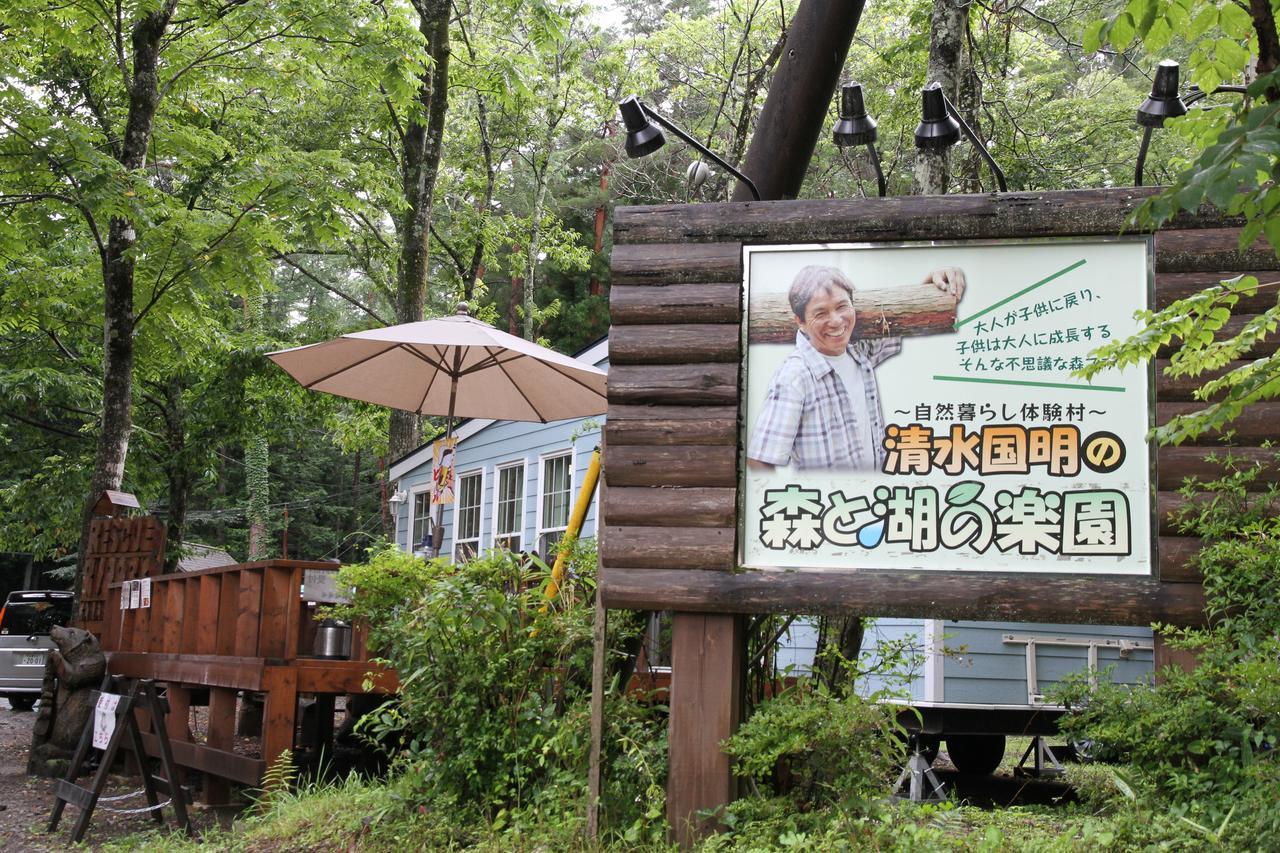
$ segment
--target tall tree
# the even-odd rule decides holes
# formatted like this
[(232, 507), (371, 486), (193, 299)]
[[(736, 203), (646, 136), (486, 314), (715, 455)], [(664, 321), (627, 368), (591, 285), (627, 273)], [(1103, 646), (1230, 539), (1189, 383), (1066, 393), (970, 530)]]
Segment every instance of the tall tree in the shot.
[[(953, 104), (959, 102), (961, 81), (964, 76), (963, 51), (971, 0), (933, 0), (930, 24), (929, 55), (926, 76), (930, 83), (939, 82), (943, 93)], [(917, 194), (934, 195), (946, 193), (950, 178), (949, 149), (934, 150), (922, 149), (917, 154), (915, 173), (915, 186)]]
[[(260, 289), (270, 283), (269, 258), (294, 240), (310, 241), (312, 231), (342, 227), (334, 218), (335, 199), (355, 197), (350, 168), (325, 151), (299, 150), (264, 132), (305, 81), (324, 80), (329, 61), (341, 61), (359, 79), (414, 51), (394, 30), (383, 30), (381, 44), (354, 38), (369, 18), (369, 5), (318, 2), (299, 8), (262, 0), (186, 5), (174, 0), (56, 7), (20, 0), (0, 8), (0, 65), (7, 70), (0, 88), (0, 137), (7, 168), (0, 176), (0, 202), (9, 212), (0, 231), (0, 251), (9, 270), (35, 269), (47, 286), (18, 306), (24, 348), (45, 338), (67, 362), (101, 376), (94, 430), (96, 443), (81, 522), (81, 567), (94, 494), (124, 485), (133, 421), (137, 359), (147, 326), (160, 326), (155, 343), (217, 313), (200, 310), (222, 296)], [(82, 285), (92, 268), (101, 284), (96, 295)], [(97, 342), (83, 334), (88, 321), (101, 332)], [(60, 326), (80, 334), (74, 345), (58, 332)], [(68, 211), (79, 219), (77, 230), (68, 226)]]
[[(393, 116), (400, 138), (400, 162), (404, 208), (395, 225), (400, 243), (393, 314), (397, 323), (422, 321), (430, 269), (430, 235), (435, 187), (439, 173), (448, 101), (451, 0), (414, 0), (413, 6), (419, 18), (418, 29), (426, 43), (427, 63), (419, 76), (416, 99), (407, 115), (402, 119)], [(409, 452), (419, 444), (421, 433), (420, 418), (414, 414), (397, 410), (392, 412), (389, 429), (389, 453), (394, 458)]]

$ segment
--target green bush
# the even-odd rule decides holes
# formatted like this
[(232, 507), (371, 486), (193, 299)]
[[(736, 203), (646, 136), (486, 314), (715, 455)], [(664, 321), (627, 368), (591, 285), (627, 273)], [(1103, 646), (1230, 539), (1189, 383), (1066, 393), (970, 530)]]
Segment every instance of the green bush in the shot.
[(370, 627), (370, 645), (379, 650), (389, 638), (385, 633), (405, 606), (417, 600), (430, 586), (434, 579), (451, 571), (447, 560), (428, 561), (402, 550), (393, 544), (384, 542), (367, 549), (367, 561), (343, 566), (338, 573), (337, 584), (344, 589), (355, 589), (355, 594), (350, 604), (330, 606), (323, 614), (350, 621), (364, 620)]
[[(562, 831), (570, 838), (581, 831), (588, 768), (592, 641), (596, 556), (593, 539), (568, 543), (567, 575), (551, 603), (545, 595), (551, 572), (544, 562), (498, 549), (463, 564), (423, 560), (392, 549), (372, 552), (369, 562), (343, 570), (341, 581), (356, 586), (355, 601), (340, 612), (369, 621), (381, 658), (400, 675), (399, 695), (361, 721), (360, 731), (375, 742), (396, 744), (396, 773), (415, 804), (433, 812), (459, 815), (459, 823), (489, 824), (495, 832)], [(617, 835), (635, 840), (663, 832), (662, 801), (666, 762), (661, 710), (623, 698), (615, 683), (607, 694), (601, 824)], [(612, 620), (607, 646), (616, 649), (641, 624), (618, 613)]]
[[(1199, 664), (1193, 672), (1165, 668), (1158, 685), (1128, 688), (1106, 684), (1091, 692), (1080, 681), (1066, 687), (1058, 699), (1073, 709), (1061, 725), (1070, 738), (1092, 742), (1098, 756), (1126, 763), (1117, 782), (1141, 809), (1165, 813), (1177, 821), (1178, 830), (1202, 841), (1271, 849), (1280, 848), (1280, 812), (1275, 809), (1276, 791), (1280, 790), (1280, 763), (1275, 746), (1280, 739), (1280, 521), (1272, 513), (1275, 491), (1249, 492), (1261, 471), (1259, 466), (1240, 467), (1227, 459), (1228, 475), (1214, 483), (1193, 485), (1196, 491), (1208, 490), (1208, 497), (1191, 500), (1182, 520), (1188, 533), (1202, 537), (1206, 544), (1197, 559), (1204, 576), (1208, 626), (1191, 629), (1156, 626), (1172, 646), (1194, 651)], [(1168, 821), (1151, 819), (1152, 826)]]
[(793, 792), (803, 801), (861, 810), (872, 800), (883, 796), (892, 773), (901, 763), (903, 752), (895, 706), (861, 698), (855, 694), (836, 695), (821, 681), (808, 681), (764, 703), (724, 745), (725, 752), (734, 758), (736, 772), (756, 782), (770, 779), (780, 764), (787, 768), (794, 783)]

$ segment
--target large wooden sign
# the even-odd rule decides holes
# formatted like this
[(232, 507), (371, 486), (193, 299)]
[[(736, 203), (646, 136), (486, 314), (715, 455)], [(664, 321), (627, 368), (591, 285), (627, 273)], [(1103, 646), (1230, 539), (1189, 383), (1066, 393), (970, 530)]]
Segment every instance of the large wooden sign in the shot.
[[(1164, 377), (1165, 351), (1151, 368), (1082, 380), (1072, 375), (1095, 345), (1133, 331), (1135, 309), (1157, 306), (1246, 271), (1264, 277), (1279, 265), (1269, 248), (1238, 253), (1238, 226), (1211, 215), (1180, 217), (1156, 234), (1123, 233), (1126, 218), (1150, 191), (1126, 190), (621, 208), (616, 212), (601, 586), (606, 606), (707, 612), (838, 611), (872, 615), (1095, 623), (1198, 622), (1204, 598), (1189, 558), (1198, 543), (1179, 536), (1168, 518), (1185, 477), (1216, 475), (1210, 458), (1222, 437), (1154, 452), (1145, 441), (1146, 427), (1200, 406), (1191, 395), (1202, 379)], [(832, 399), (827, 422), (809, 415), (807, 439), (797, 438), (796, 410), (823, 390), (796, 391), (795, 367), (806, 357), (819, 375), (827, 358), (868, 406), (845, 419)], [(846, 282), (853, 324), (829, 317), (798, 338), (794, 294), (831, 293), (832, 271)], [(1235, 424), (1235, 454), (1262, 460), (1280, 405), (1266, 403)], [(1241, 300), (1238, 313), (1256, 313), (1272, 301), (1265, 290)], [(834, 356), (852, 343), (860, 373)], [(1264, 342), (1250, 356), (1270, 354), (1276, 345)]]

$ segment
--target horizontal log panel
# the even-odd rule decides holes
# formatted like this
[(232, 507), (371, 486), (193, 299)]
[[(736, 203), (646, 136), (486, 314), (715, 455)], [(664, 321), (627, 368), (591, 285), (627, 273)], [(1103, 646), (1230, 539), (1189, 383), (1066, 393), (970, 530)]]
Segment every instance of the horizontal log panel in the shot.
[[(726, 417), (710, 417), (694, 419), (648, 418), (616, 420), (611, 409), (605, 424), (605, 435), (610, 445), (736, 445), (738, 434), (738, 424), (735, 412)], [(714, 407), (684, 407), (690, 412), (709, 411)]]
[(609, 369), (608, 398), (610, 403), (673, 405), (736, 405), (738, 401), (738, 364), (697, 364), (640, 366), (620, 365)]
[[(192, 768), (209, 775), (231, 780), (253, 788), (260, 787), (267, 768), (266, 760), (251, 758), (202, 744), (184, 741), (170, 738), (169, 746), (174, 762), (180, 766)], [(143, 747), (150, 757), (160, 758), (161, 748), (157, 736), (147, 732), (142, 732)], [(132, 750), (133, 746), (129, 739), (122, 738), (121, 744), (124, 748)]]
[(737, 613), (775, 612), (812, 614), (833, 613), (867, 616), (1080, 624), (1138, 625), (1158, 621), (1181, 625), (1203, 624), (1203, 588), (1193, 583), (1165, 583), (1149, 578), (978, 573), (867, 571), (779, 572), (685, 571), (670, 569), (638, 569), (613, 563), (603, 554), (599, 588), (606, 608)]
[(729, 570), (736, 566), (735, 528), (618, 526), (608, 525), (599, 547), (602, 564), (623, 567), (661, 566), (666, 569)]
[[(1208, 492), (1198, 492), (1188, 497), (1177, 491), (1158, 492), (1159, 530), (1162, 536), (1180, 537), (1184, 538), (1189, 536), (1175, 523), (1175, 515), (1185, 507), (1190, 507), (1197, 510), (1203, 507), (1219, 496), (1214, 493)], [(1260, 508), (1272, 515), (1280, 513), (1280, 495), (1273, 496), (1264, 491), (1248, 493), (1249, 509)]]
[(265, 659), (230, 656), (169, 655), (156, 653), (113, 652), (108, 654), (109, 669), (112, 673), (132, 678), (147, 678), (189, 686), (223, 687), (257, 691), (262, 689)]
[[(614, 244), (737, 241), (745, 242), (817, 242), (986, 238), (1028, 236), (1119, 235), (1131, 212), (1146, 198), (1159, 191), (1156, 187), (937, 196), (904, 196), (864, 199), (812, 200), (619, 207), (614, 211)], [(1232, 221), (1208, 207), (1194, 214), (1180, 213), (1165, 228), (1205, 228)]]
[(721, 283), (678, 285), (656, 283), (642, 286), (614, 285), (610, 292), (610, 318), (613, 325), (690, 323), (727, 323), (736, 325), (740, 322), (742, 283)]
[[(953, 332), (955, 328), (957, 301), (934, 285), (913, 283), (897, 287), (855, 291), (851, 297), (857, 320), (852, 335), (855, 340), (890, 336), (914, 336)], [(796, 339), (796, 320), (785, 293), (767, 293), (753, 297), (750, 301), (748, 343), (780, 343), (793, 344)]]
[(1202, 546), (1200, 538), (1173, 536), (1161, 536), (1158, 541), (1159, 555), (1159, 580), (1166, 583), (1202, 583), (1203, 578), (1200, 572), (1191, 562)]
[(720, 419), (736, 419), (738, 410), (736, 405), (707, 406), (692, 407), (683, 405), (659, 405), (610, 403), (606, 415), (610, 421), (685, 420), (700, 420), (705, 418)]
[[(1211, 455), (1220, 458), (1226, 455), (1227, 449), (1180, 447), (1164, 447), (1158, 451), (1157, 472), (1157, 488), (1161, 491), (1175, 491), (1183, 486), (1185, 479), (1194, 477), (1203, 482), (1218, 479), (1223, 476), (1224, 470), (1221, 464), (1210, 461)], [(1261, 491), (1273, 484), (1280, 484), (1280, 468), (1276, 463), (1277, 450), (1260, 447), (1236, 447), (1230, 449), (1230, 453), (1242, 466), (1257, 465), (1260, 469), (1259, 476), (1248, 486), (1252, 490)]]
[[(1280, 437), (1280, 404), (1272, 401), (1252, 404), (1225, 428), (1232, 433), (1231, 443), (1260, 443), (1265, 440), (1275, 440)], [(1190, 414), (1203, 410), (1205, 404), (1200, 402), (1162, 402), (1157, 404), (1157, 425), (1166, 425), (1174, 416)], [(1215, 430), (1201, 435), (1186, 444), (1223, 446), (1225, 442), (1221, 433)]]
[(610, 487), (627, 486), (676, 486), (735, 487), (737, 482), (736, 464), (737, 456), (736, 446), (625, 446), (608, 441), (608, 453), (603, 455), (604, 475)]
[(737, 323), (716, 325), (698, 324), (632, 326), (612, 326), (609, 339), (609, 357), (611, 365), (662, 364), (686, 364), (692, 362), (731, 362), (735, 364), (740, 360), (741, 346), (741, 328)]
[[(1266, 283), (1280, 278), (1274, 270), (1251, 270), (1244, 273), (1220, 270), (1216, 271), (1177, 273), (1160, 273), (1155, 276), (1155, 301), (1157, 309), (1166, 307), (1175, 300), (1185, 298), (1228, 279), (1241, 275), (1254, 275), (1260, 283)], [(1277, 300), (1277, 291), (1273, 288), (1262, 288), (1250, 296), (1240, 296), (1234, 310), (1249, 313), (1260, 313), (1275, 305)]]
[(695, 245), (684, 242), (673, 242), (666, 245), (626, 245), (630, 241), (620, 240), (615, 231), (615, 242), (611, 256), (611, 285), (712, 283), (742, 280), (742, 246), (736, 241)]
[[(292, 668), (296, 674), (296, 683), (298, 692), (333, 693), (380, 693), (395, 692), (399, 684), (396, 670), (364, 660), (339, 661), (299, 659)], [(367, 681), (370, 685), (370, 691), (363, 687)]]
[(1274, 270), (1280, 268), (1280, 262), (1266, 240), (1259, 239), (1243, 253), (1239, 251), (1238, 244), (1241, 229), (1237, 227), (1212, 227), (1190, 230), (1162, 230), (1155, 235), (1155, 266), (1157, 273), (1233, 270)]
[(732, 528), (736, 522), (736, 504), (737, 490), (733, 488), (625, 487), (613, 486), (608, 491), (603, 501), (604, 523), (609, 526), (671, 526)]
[(1157, 398), (1161, 401), (1194, 401), (1196, 391), (1207, 382), (1228, 372), (1248, 364), (1248, 360), (1238, 360), (1229, 362), (1221, 369), (1205, 372), (1195, 376), (1167, 376), (1165, 370), (1170, 364), (1169, 359), (1158, 359), (1154, 361)]
[[(1245, 352), (1243, 358), (1248, 359), (1273, 354), (1280, 345), (1280, 331), (1271, 334), (1259, 341), (1249, 350)], [(1248, 322), (1256, 319), (1256, 315), (1248, 314), (1242, 314), (1231, 317), (1215, 335), (1218, 340), (1225, 340), (1240, 333)], [(1182, 345), (1180, 343), (1162, 346), (1157, 353), (1158, 358), (1167, 358)]]

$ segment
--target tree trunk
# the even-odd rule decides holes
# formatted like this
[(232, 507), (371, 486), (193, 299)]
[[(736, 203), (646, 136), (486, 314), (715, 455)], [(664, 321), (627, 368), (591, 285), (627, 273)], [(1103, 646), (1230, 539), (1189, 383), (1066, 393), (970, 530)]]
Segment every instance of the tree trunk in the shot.
[[(826, 125), (830, 104), (864, 5), (863, 0), (802, 0), (788, 29), (786, 43), (748, 149), (743, 170), (755, 182), (763, 200), (794, 198), (799, 194), (818, 137)], [(746, 186), (738, 182), (732, 197), (733, 201), (749, 201), (752, 197)]]
[[(89, 490), (83, 510), (74, 584), (77, 619), (94, 504), (103, 490), (120, 488), (123, 481), (132, 422), (132, 371), (134, 356), (134, 263), (132, 250), (138, 238), (133, 221), (118, 216), (110, 221), (107, 246), (103, 263), (104, 299), (104, 376), (101, 421)], [(124, 137), (120, 151), (120, 163), (127, 172), (143, 169), (160, 98), (158, 67), (161, 41), (177, 5), (177, 0), (168, 0), (161, 7), (141, 18), (132, 28), (133, 74), (128, 93), (129, 106)]]
[[(927, 83), (938, 82), (947, 98), (954, 104), (958, 102), (962, 51), (970, 0), (934, 0), (931, 21), (929, 58), (927, 68)], [(945, 194), (950, 178), (948, 150), (944, 149), (939, 151), (922, 150), (917, 153), (914, 194), (932, 195)]]
[(269, 544), (267, 539), (268, 529), (269, 479), (269, 443), (265, 433), (252, 436), (245, 449), (245, 470), (249, 528), (246, 560), (251, 561), (265, 559), (268, 555)]
[(535, 292), (536, 270), (541, 234), (541, 221), (545, 204), (546, 189), (551, 161), (550, 148), (551, 140), (548, 140), (548, 153), (540, 171), (535, 169), (535, 179), (536, 183), (529, 244), (526, 256), (526, 272), (523, 289), (523, 337), (527, 340), (533, 341), (536, 335), (535, 320)]
[(168, 482), (168, 512), (166, 521), (165, 572), (175, 572), (182, 554), (186, 516), (194, 476), (190, 469), (187, 444), (185, 410), (183, 403), (183, 385), (180, 377), (172, 376), (163, 387), (165, 450), (166, 454), (161, 463)]
[[(394, 305), (396, 323), (421, 321), (428, 286), (430, 230), (434, 189), (438, 175), (447, 105), (448, 69), (450, 52), (449, 27), (450, 3), (439, 0), (415, 0), (414, 7), (419, 16), (419, 29), (426, 41), (431, 62), (420, 78), (415, 114), (406, 126), (402, 143), (402, 189), (406, 204), (398, 230), (401, 241)], [(413, 450), (420, 442), (421, 420), (418, 414), (392, 410), (389, 429), (389, 457), (396, 459)]]

